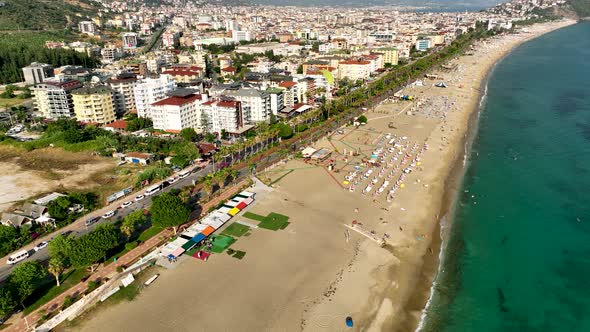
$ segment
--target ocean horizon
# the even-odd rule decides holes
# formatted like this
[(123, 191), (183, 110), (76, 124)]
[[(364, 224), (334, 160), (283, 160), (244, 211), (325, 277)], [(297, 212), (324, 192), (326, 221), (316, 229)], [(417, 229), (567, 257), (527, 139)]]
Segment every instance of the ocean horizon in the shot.
[(586, 199), (590, 184), (590, 65), (586, 60), (590, 58), (590, 22), (583, 22), (547, 34), (521, 45), (496, 65), (486, 85), (487, 95), (481, 108), (477, 134), (468, 155), (467, 167), (448, 234), (444, 241), (438, 276), (433, 283), (433, 292), (419, 330), (424, 332), (437, 331), (590, 331), (590, 239), (590, 206)]

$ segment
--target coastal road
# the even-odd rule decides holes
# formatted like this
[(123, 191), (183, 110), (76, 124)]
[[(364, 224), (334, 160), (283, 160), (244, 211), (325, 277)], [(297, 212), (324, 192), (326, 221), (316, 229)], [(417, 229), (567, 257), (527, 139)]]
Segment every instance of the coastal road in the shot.
[[(30, 256), (20, 263), (32, 260), (43, 262), (49, 260), (49, 255), (47, 247), (36, 252), (32, 248), (37, 244), (44, 241), (48, 242), (54, 237), (67, 231), (72, 231), (72, 235), (79, 236), (86, 234), (101, 224), (108, 223), (114, 223), (123, 218), (133, 211), (140, 209), (149, 209), (152, 201), (152, 196), (147, 196), (139, 202), (135, 202), (134, 198), (145, 191), (146, 189), (130, 194), (118, 200), (107, 206), (82, 217), (73, 223), (41, 238), (18, 250), (27, 250)], [(191, 185), (199, 179), (213, 172), (213, 165), (208, 165), (203, 168), (195, 171), (185, 178), (165, 187), (161, 192), (167, 192), (174, 188), (180, 189), (183, 187)], [(6, 262), (9, 256), (2, 258), (0, 262), (0, 282), (6, 279), (17, 264), (9, 266)], [(108, 219), (101, 219), (93, 225), (85, 227), (85, 221), (94, 217), (101, 216), (106, 212), (111, 210), (116, 211), (115, 215)], [(130, 201), (134, 203), (126, 208), (117, 209), (123, 203), (123, 202)]]

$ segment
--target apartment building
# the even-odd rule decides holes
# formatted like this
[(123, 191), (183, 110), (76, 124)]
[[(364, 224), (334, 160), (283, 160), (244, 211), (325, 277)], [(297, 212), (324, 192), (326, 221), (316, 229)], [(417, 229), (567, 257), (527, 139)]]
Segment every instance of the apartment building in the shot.
[(192, 128), (196, 130), (200, 130), (202, 126), (202, 111), (201, 104), (208, 101), (207, 95), (203, 95), (190, 92), (179, 93), (156, 102), (152, 104), (151, 117), (154, 128), (171, 132), (179, 132), (185, 128)]
[(163, 74), (170, 75), (176, 82), (181, 83), (189, 83), (196, 80), (203, 78), (204, 74), (204, 70), (202, 67), (194, 66), (175, 66), (167, 68), (163, 71)]
[(219, 133), (225, 131), (231, 134), (239, 134), (243, 132), (244, 128), (244, 122), (241, 102), (233, 100), (220, 100), (218, 101), (209, 101), (202, 104), (203, 110), (202, 130), (208, 132)]
[(49, 119), (70, 118), (75, 116), (74, 107), (71, 92), (76, 89), (81, 88), (82, 84), (76, 80), (61, 81), (57, 79), (46, 80), (42, 83), (36, 85), (31, 89), (33, 93), (35, 109), (40, 112), (42, 117)]
[(289, 81), (284, 81), (280, 83), (279, 82), (278, 87), (279, 89), (283, 90), (283, 96), (284, 106), (293, 108), (292, 107), (299, 102), (298, 95), (298, 86), (297, 82)]
[(22, 68), (24, 76), (25, 82), (30, 85), (33, 85), (41, 83), (46, 79), (54, 76), (54, 69), (52, 65), (35, 62), (32, 62), (29, 66)]
[(265, 91), (270, 95), (270, 106), (272, 114), (276, 115), (284, 109), (284, 99), (283, 90), (278, 88), (270, 88)]
[(86, 87), (78, 89), (72, 91), (72, 97), (75, 115), (78, 121), (88, 123), (107, 124), (116, 120), (112, 90), (105, 86), (98, 86), (96, 87)]
[(379, 48), (374, 50), (375, 53), (379, 53), (383, 55), (383, 61), (384, 65), (388, 64), (393, 66), (398, 65), (399, 61), (399, 54), (397, 49), (395, 48)]
[(125, 73), (115, 77), (110, 78), (106, 82), (113, 92), (114, 103), (115, 109), (116, 114), (120, 116), (126, 113), (136, 109), (134, 89), (138, 82), (137, 76), (133, 74), (129, 73)]
[(347, 78), (351, 80), (357, 80), (359, 79), (364, 80), (370, 78), (371, 68), (371, 61), (366, 61), (349, 60), (345, 61), (341, 61), (339, 64), (339, 71), (340, 79)]
[(163, 74), (156, 78), (146, 78), (138, 81), (134, 89), (135, 103), (138, 117), (151, 117), (150, 110), (152, 104), (166, 97), (166, 94), (176, 89), (176, 81), (169, 75)]
[(241, 88), (239, 89), (229, 89), (224, 91), (223, 94), (236, 100), (241, 102), (244, 120), (246, 123), (259, 122), (265, 122), (269, 121), (271, 112), (271, 97), (269, 93), (252, 88)]

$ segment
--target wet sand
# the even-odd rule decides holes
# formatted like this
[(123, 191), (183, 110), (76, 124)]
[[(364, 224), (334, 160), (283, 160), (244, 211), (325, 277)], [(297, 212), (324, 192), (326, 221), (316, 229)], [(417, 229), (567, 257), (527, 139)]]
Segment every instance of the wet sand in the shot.
[[(481, 85), (494, 63), (523, 41), (557, 28), (558, 24), (529, 27), (530, 33), (497, 38), (477, 47), (473, 56), (465, 56), (453, 61), (459, 65), (455, 71), (439, 73), (450, 87), (445, 89), (433, 87), (438, 81), (424, 80), (424, 85), (405, 89), (404, 93), (416, 96), (415, 102), (384, 103), (368, 113), (369, 123), (365, 126), (344, 128), (344, 132), (322, 140), (314, 146), (332, 148), (336, 172), (328, 171), (325, 165), (317, 166), (294, 160), (267, 172), (272, 179), (293, 170), (275, 184), (272, 192), (260, 194), (250, 211), (263, 215), (273, 211), (289, 216), (290, 225), (284, 230), (253, 229), (250, 236), (239, 238), (232, 248), (245, 251), (246, 255), (241, 261), (224, 254), (217, 254), (205, 263), (186, 256), (173, 270), (166, 271), (134, 301), (107, 308), (96, 315), (90, 315), (77, 329), (85, 331), (111, 331), (134, 330), (157, 331), (348, 331), (344, 323), (346, 315), (354, 318), (356, 331), (410, 331), (416, 328), (438, 265), (438, 249), (440, 245), (439, 217), (449, 209), (457, 184), (457, 162), (462, 163), (470, 122), (480, 100)], [(364, 162), (378, 146), (389, 148), (388, 133), (399, 143), (402, 154), (388, 153), (378, 167), (368, 167)], [(388, 236), (384, 247), (360, 234), (346, 228), (354, 220), (362, 222), (365, 229), (374, 231), (377, 237)], [(344, 179), (355, 170), (354, 166), (362, 167), (354, 181)], [(386, 179), (391, 182), (381, 194), (373, 195)], [(369, 193), (361, 193), (373, 179), (377, 183)], [(366, 179), (358, 180), (369, 168), (375, 172)], [(345, 155), (343, 150), (360, 152), (357, 156)], [(388, 199), (388, 194), (396, 182), (399, 186)], [(408, 167), (413, 169), (402, 178), (402, 170)], [(357, 181), (358, 185), (350, 192), (350, 185)], [(420, 154), (426, 142), (429, 148)], [(236, 219), (251, 222), (240, 215)]]

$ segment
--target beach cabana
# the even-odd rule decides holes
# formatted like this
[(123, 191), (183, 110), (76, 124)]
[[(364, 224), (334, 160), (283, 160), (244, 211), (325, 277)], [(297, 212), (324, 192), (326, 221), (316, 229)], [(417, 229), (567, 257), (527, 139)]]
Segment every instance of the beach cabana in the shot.
[(229, 207), (222, 207), (216, 210), (220, 212), (226, 214), (232, 209)]
[(238, 194), (238, 196), (239, 196), (247, 198), (253, 197), (256, 194), (251, 192), (245, 191), (243, 191)]
[(240, 209), (236, 207), (232, 208), (228, 213), (229, 215), (233, 216), (237, 215), (240, 211)]
[(191, 240), (189, 240), (189, 241), (182, 246), (182, 247), (185, 251), (189, 251), (190, 250), (199, 244)]
[(245, 204), (249, 205), (254, 202), (254, 198), (252, 197), (250, 197), (243, 201)]
[(239, 203), (236, 207), (237, 208), (240, 210), (242, 210), (248, 206), (249, 205), (244, 202)]
[(221, 219), (219, 219), (209, 218), (208, 220), (207, 218), (207, 224), (215, 229), (217, 229), (221, 227), (224, 223)]
[(230, 200), (226, 202), (225, 201), (224, 206), (226, 206), (232, 208), (238, 205), (240, 202), (232, 200)]
[(231, 216), (226, 213), (228, 212), (221, 212), (218, 210), (217, 210), (213, 212), (209, 215), (211, 216), (222, 221), (224, 223), (230, 220), (231, 218)]
[(206, 236), (201, 233), (197, 234), (191, 241), (192, 241), (198, 244), (199, 243), (207, 238), (206, 237)]
[(189, 230), (192, 232), (194, 232), (193, 237), (197, 234), (203, 230), (208, 226), (206, 225), (201, 222), (202, 223), (196, 223), (189, 227), (187, 230)]
[(203, 251), (200, 250), (200, 251), (195, 252), (192, 257), (205, 261), (209, 258), (210, 254), (210, 253)]
[(186, 251), (181, 247), (180, 247), (170, 254), (171, 255), (175, 258), (176, 258), (183, 254)]
[(183, 232), (181, 236), (183, 236), (185, 238), (192, 239), (195, 235), (199, 233), (199, 231), (192, 229), (189, 228)]
[(212, 226), (208, 226), (206, 229), (201, 232), (201, 234), (206, 235), (204, 236), (208, 236), (212, 234), (215, 230)]

